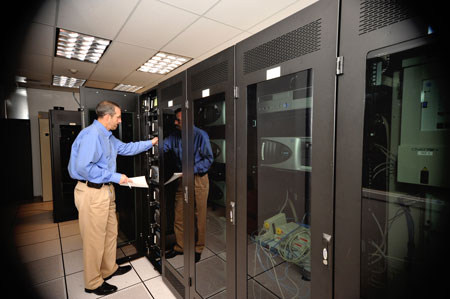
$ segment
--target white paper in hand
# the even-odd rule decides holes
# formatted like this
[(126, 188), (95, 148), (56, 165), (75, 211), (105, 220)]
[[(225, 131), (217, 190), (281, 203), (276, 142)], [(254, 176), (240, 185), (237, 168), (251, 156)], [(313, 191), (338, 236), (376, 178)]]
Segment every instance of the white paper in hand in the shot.
[(129, 183), (125, 183), (119, 185), (124, 186), (128, 187), (128, 186), (140, 188), (148, 188), (148, 186), (147, 182), (145, 178), (145, 176), (138, 176), (140, 177), (136, 177), (128, 178), (133, 181)]
[(167, 181), (166, 181), (164, 185), (168, 184), (177, 179), (181, 177), (182, 175), (182, 173), (174, 173), (172, 177)]

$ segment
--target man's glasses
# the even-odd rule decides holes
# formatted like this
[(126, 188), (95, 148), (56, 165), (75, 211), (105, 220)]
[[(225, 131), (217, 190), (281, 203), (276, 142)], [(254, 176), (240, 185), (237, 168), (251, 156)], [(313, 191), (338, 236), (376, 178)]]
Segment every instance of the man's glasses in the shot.
[(175, 121), (180, 122), (181, 122), (181, 119), (177, 118), (175, 118)]

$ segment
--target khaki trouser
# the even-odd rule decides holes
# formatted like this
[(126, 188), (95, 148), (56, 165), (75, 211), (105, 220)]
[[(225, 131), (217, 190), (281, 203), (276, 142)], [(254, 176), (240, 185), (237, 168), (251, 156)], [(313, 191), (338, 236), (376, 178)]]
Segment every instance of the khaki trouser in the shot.
[[(195, 246), (195, 250), (197, 253), (201, 253), (205, 245), (206, 225), (207, 205), (207, 201), (209, 189), (209, 181), (208, 176), (206, 173), (203, 177), (195, 175), (194, 179), (195, 187), (195, 211), (197, 235)], [(184, 219), (183, 214), (184, 192), (182, 184), (180, 180), (176, 195), (174, 228), (176, 240), (176, 244), (173, 249), (180, 252), (183, 252), (184, 236), (184, 227), (183, 223)]]
[(75, 204), (79, 213), (79, 224), (81, 236), (83, 243), (84, 281), (86, 289), (95, 289), (103, 284), (103, 278), (109, 276), (117, 270), (116, 257), (118, 226), (116, 210), (114, 186), (110, 185), (105, 185), (99, 189), (88, 187), (86, 183), (78, 182), (75, 188)]

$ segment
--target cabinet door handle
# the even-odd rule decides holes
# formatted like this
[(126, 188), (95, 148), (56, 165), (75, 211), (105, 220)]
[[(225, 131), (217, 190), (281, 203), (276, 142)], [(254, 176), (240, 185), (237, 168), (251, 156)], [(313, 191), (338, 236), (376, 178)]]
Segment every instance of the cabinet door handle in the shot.
[(323, 245), (322, 252), (322, 261), (323, 265), (328, 266), (329, 264), (329, 259), (328, 261), (329, 255), (329, 247), (331, 240), (331, 235), (324, 233), (323, 234), (322, 241)]
[(234, 201), (230, 201), (230, 222), (234, 225), (236, 225), (235, 212), (235, 203)]

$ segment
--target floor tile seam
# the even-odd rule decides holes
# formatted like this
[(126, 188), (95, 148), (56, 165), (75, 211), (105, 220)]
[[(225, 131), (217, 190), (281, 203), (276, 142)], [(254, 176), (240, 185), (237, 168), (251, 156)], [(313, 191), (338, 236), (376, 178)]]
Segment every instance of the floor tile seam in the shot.
[[(51, 237), (51, 238), (40, 241), (34, 242), (29, 244), (17, 246), (15, 247), (21, 247), (36, 244), (59, 239), (59, 232), (57, 237)], [(34, 232), (30, 232), (16, 233), (14, 234), (16, 241), (17, 239), (17, 237), (22, 236), (27, 233), (32, 233), (36, 232), (35, 230)]]
[(39, 286), (39, 285), (54, 281), (60, 279), (65, 279), (65, 275), (63, 274), (62, 276), (54, 278), (39, 282), (40, 283), (34, 283), (31, 279), (31, 285), (32, 287)]
[(273, 269), (274, 269), (279, 266), (285, 263), (286, 261), (285, 262), (284, 260), (279, 263), (273, 266), (266, 269), (265, 267), (262, 267), (263, 271), (262, 272), (258, 272), (258, 273), (252, 276), (253, 275), (246, 273), (249, 275), (253, 278), (255, 278), (267, 272), (272, 270)]
[(60, 276), (62, 277), (59, 277), (51, 279), (41, 282), (34, 284), (36, 283), (32, 283), (31, 286), (33, 288), (38, 287), (47, 283), (55, 281), (60, 279), (64, 279), (64, 276)]
[(214, 293), (207, 295), (207, 297), (205, 297), (205, 299), (210, 298), (216, 295), (217, 295), (222, 292), (227, 290), (226, 286), (222, 287), (219, 291), (215, 291)]
[[(13, 228), (13, 232), (14, 232), (15, 235), (18, 234), (30, 233), (37, 232), (43, 230), (50, 229), (55, 227), (57, 226), (52, 226), (55, 224), (50, 224), (53, 225), (48, 227), (42, 228), (38, 228), (30, 230), (15, 232), (17, 231), (14, 231), (18, 226), (19, 228), (21, 224), (18, 225), (15, 225)], [(35, 225), (37, 224), (33, 224), (31, 225)]]
[[(147, 282), (158, 277), (159, 277), (163, 278), (162, 277), (161, 273), (160, 275), (150, 278), (144, 281), (143, 282), (144, 286), (150, 294), (150, 296), (154, 299), (155, 299), (155, 298), (152, 293), (150, 289), (148, 287), (146, 283)], [(162, 278), (162, 282), (165, 284), (164, 280)]]
[(257, 280), (252, 277), (253, 278), (248, 278), (247, 281), (247, 289), (248, 287), (248, 281), (253, 279), (254, 283), (256, 283), (261, 287), (277, 298), (278, 298), (280, 297), (271, 290), (267, 288), (263, 285)]
[(53, 255), (47, 256), (33, 260), (27, 261), (23, 261), (21, 258), (20, 261), (21, 263), (25, 265), (29, 263), (35, 262), (48, 258), (59, 256), (61, 254), (57, 254)]
[[(53, 225), (50, 227), (42, 228), (38, 228), (33, 230), (27, 231), (23, 231), (15, 232), (15, 235), (19, 235), (32, 233), (39, 232), (43, 230), (49, 230), (54, 229), (58, 226), (57, 225), (53, 226)], [(16, 225), (15, 229), (17, 227)]]
[(64, 255), (62, 243), (61, 233), (59, 225), (59, 222), (58, 225), (58, 231), (60, 244), (61, 256), (63, 269), (64, 277), (64, 282), (65, 288), (66, 298), (69, 298), (67, 283), (66, 274), (65, 263), (64, 259)]
[(15, 249), (20, 249), (24, 247), (37, 245), (46, 243), (48, 242), (57, 241), (59, 240), (60, 242), (60, 238), (59, 237), (54, 239), (42, 241), (26, 245), (18, 246), (14, 246), (17, 248)]
[[(132, 287), (134, 287), (140, 284), (143, 284), (144, 288), (148, 290), (152, 298), (154, 298), (151, 294), (151, 293), (142, 281), (135, 283), (131, 285), (127, 286), (123, 288), (117, 288), (119, 289), (115, 292), (111, 294), (98, 297), (95, 298), (104, 298), (110, 295), (113, 295), (118, 293), (124, 290), (128, 289)], [(137, 299), (139, 299), (138, 297)]]
[(75, 249), (68, 251), (63, 251), (63, 253), (67, 255), (67, 254), (82, 250), (82, 248), (78, 248), (80, 249)]
[(52, 209), (30, 209), (20, 210), (20, 207), (18, 210), (18, 216), (22, 216), (19, 214), (26, 213), (35, 212), (39, 212), (46, 213), (51, 212), (54, 210)]
[[(159, 274), (156, 276), (154, 276), (146, 280), (143, 279), (137, 270), (131, 262), (131, 261), (129, 262), (132, 267), (141, 281), (141, 282), (145, 283), (144, 282), (153, 278), (157, 278), (155, 277), (161, 276), (161, 274)], [(154, 268), (152, 264), (151, 266)]]

